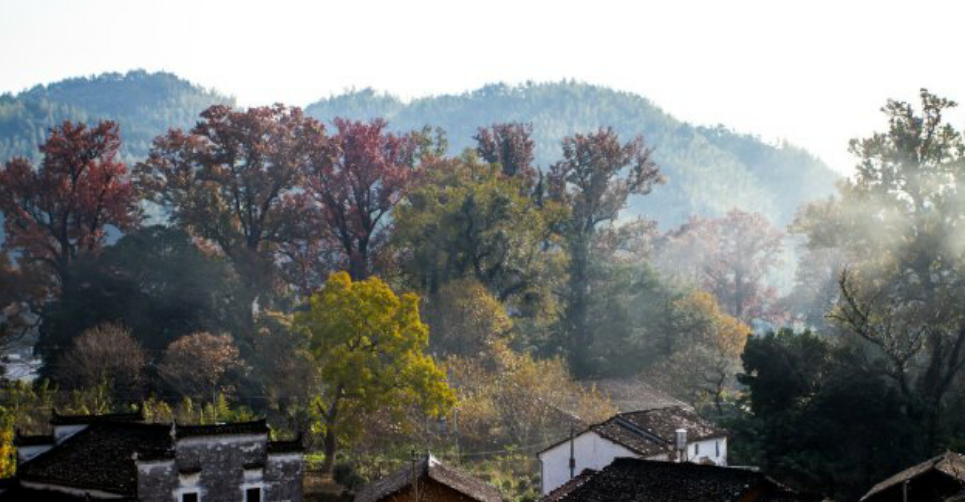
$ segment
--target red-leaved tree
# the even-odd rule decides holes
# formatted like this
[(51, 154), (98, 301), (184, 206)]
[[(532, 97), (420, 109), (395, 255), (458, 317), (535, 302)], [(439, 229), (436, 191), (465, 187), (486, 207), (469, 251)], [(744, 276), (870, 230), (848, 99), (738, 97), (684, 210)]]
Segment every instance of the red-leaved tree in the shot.
[(307, 173), (306, 189), (317, 205), (317, 213), (324, 238), (338, 244), (340, 266), (346, 267), (352, 279), (359, 280), (369, 276), (375, 259), (388, 239), (388, 214), (399, 202), (415, 180), (416, 142), (412, 134), (398, 135), (386, 131), (387, 123), (379, 118), (367, 123), (336, 118), (334, 122), (338, 132), (331, 139), (327, 157), (319, 156)]
[(326, 140), (322, 124), (307, 116), (299, 109), (279, 105), (236, 111), (226, 106), (216, 105), (201, 113), (202, 120), (189, 132), (173, 130), (156, 139), (149, 158), (137, 166), (137, 184), (147, 197), (168, 209), (175, 224), (212, 243), (228, 258), (240, 276), (244, 287), (240, 294), (241, 317), (249, 334), (253, 333), (254, 320), (252, 308), (257, 300), (263, 305), (270, 300), (279, 245), (293, 238), (299, 226), (296, 218), (302, 213), (297, 206), (302, 174), (315, 155), (325, 151)]
[(103, 246), (108, 228), (112, 226), (127, 231), (140, 223), (138, 200), (127, 176), (126, 166), (116, 159), (121, 143), (117, 123), (104, 121), (91, 128), (83, 124), (68, 121), (51, 130), (48, 139), (40, 148), (44, 158), (38, 169), (24, 158), (14, 158), (0, 170), (0, 210), (5, 215), (6, 248), (19, 253), (18, 260), (29, 263), (40, 263), (49, 274), (53, 294), (59, 294), (70, 280), (71, 265), (81, 253), (97, 251)]

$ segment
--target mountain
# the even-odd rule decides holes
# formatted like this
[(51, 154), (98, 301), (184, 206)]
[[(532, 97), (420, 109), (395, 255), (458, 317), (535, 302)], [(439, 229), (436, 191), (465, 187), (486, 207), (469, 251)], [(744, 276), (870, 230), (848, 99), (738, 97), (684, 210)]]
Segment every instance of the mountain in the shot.
[(788, 223), (801, 203), (831, 194), (838, 176), (820, 160), (803, 149), (786, 143), (770, 144), (750, 135), (737, 133), (724, 127), (698, 127), (678, 120), (641, 96), (604, 87), (570, 81), (514, 86), (495, 84), (462, 94), (427, 97), (405, 103), (395, 97), (368, 89), (331, 97), (309, 105), (306, 112), (326, 122), (337, 116), (362, 119), (384, 116), (394, 130), (407, 130), (429, 125), (447, 130), (451, 154), (473, 145), (472, 137), (479, 126), (508, 121), (527, 122), (533, 124), (537, 162), (544, 168), (561, 157), (560, 141), (564, 136), (611, 126), (626, 140), (641, 133), (668, 181), (649, 195), (632, 199), (625, 216), (644, 215), (658, 220), (664, 228), (681, 223), (691, 215), (717, 216), (734, 207), (762, 212), (781, 225)]
[[(717, 216), (734, 207), (764, 212), (778, 224), (786, 224), (802, 203), (831, 193), (838, 176), (808, 151), (785, 143), (771, 144), (750, 135), (737, 133), (724, 127), (701, 127), (682, 122), (639, 95), (577, 82), (565, 82), (518, 85), (492, 84), (464, 94), (431, 96), (404, 102), (393, 96), (368, 89), (341, 94), (308, 105), (305, 111), (326, 122), (337, 116), (362, 119), (384, 116), (395, 130), (409, 130), (429, 125), (446, 129), (453, 155), (472, 145), (477, 127), (505, 121), (532, 122), (537, 149), (537, 161), (544, 169), (561, 156), (560, 140), (565, 136), (611, 125), (625, 140), (642, 133), (668, 181), (648, 196), (633, 198), (624, 216), (644, 215), (658, 220), (664, 229), (681, 223), (690, 215)], [(0, 97), (0, 163), (18, 154), (38, 160), (37, 145), (42, 142), (48, 128), (67, 119), (91, 122), (106, 118), (119, 121), (123, 142), (122, 159), (131, 162), (146, 156), (153, 138), (172, 127), (191, 127), (202, 110), (215, 103), (234, 104), (234, 99), (190, 83), (170, 73), (135, 71), (124, 74), (110, 73), (88, 78), (75, 78)]]
[(72, 78), (45, 86), (39, 85), (16, 95), (8, 94), (0, 95), (0, 161), (5, 161), (14, 156), (23, 156), (39, 161), (38, 145), (44, 141), (47, 129), (68, 119), (91, 123), (101, 119), (116, 120), (120, 125), (123, 144), (121, 155), (123, 160), (132, 161), (145, 157), (154, 138), (171, 127), (191, 127), (196, 121), (200, 112), (215, 103), (235, 104), (233, 99), (195, 85), (172, 74), (163, 72), (151, 73), (139, 70), (126, 73), (108, 73), (93, 77)]

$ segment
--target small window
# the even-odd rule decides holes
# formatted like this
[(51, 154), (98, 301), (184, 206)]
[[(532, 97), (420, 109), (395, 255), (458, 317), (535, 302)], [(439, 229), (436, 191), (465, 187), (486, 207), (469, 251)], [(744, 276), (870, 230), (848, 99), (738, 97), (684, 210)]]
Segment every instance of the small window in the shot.
[(183, 493), (181, 497), (181, 502), (199, 502), (199, 494), (195, 492), (191, 493)]
[(720, 442), (719, 440), (715, 442), (716, 452), (715, 456), (720, 457)]
[(261, 502), (261, 488), (258, 487), (254, 488), (249, 488), (245, 490), (245, 502)]
[(695, 444), (694, 447), (694, 453), (695, 455), (699, 455), (700, 451), (699, 444)]

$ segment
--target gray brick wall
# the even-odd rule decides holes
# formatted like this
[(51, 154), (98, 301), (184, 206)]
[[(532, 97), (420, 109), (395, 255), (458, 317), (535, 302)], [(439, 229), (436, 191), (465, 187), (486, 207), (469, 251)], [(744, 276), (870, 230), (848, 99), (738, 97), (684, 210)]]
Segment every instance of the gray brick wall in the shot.
[(303, 464), (301, 454), (266, 455), (267, 437), (263, 435), (226, 435), (184, 438), (177, 441), (174, 461), (139, 463), (138, 498), (144, 502), (180, 502), (177, 495), (186, 489), (199, 491), (202, 502), (240, 502), (244, 500), (243, 487), (262, 487), (262, 500), (266, 502), (302, 502), (302, 476)]

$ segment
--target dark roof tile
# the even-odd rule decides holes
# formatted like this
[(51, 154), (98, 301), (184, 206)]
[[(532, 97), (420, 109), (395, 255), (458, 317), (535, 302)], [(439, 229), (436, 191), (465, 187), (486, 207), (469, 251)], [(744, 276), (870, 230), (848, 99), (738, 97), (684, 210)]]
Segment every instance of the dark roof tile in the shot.
[(693, 501), (726, 502), (740, 500), (753, 490), (760, 496), (754, 500), (771, 502), (782, 501), (805, 501), (820, 500), (820, 497), (800, 494), (757, 472), (741, 469), (704, 465), (625, 458), (619, 458), (601, 471), (587, 473), (582, 480), (562, 490), (558, 489), (542, 499), (542, 502), (676, 502), (683, 500)]
[[(416, 467), (416, 474), (420, 479), (426, 477), (451, 488), (479, 502), (498, 502), (502, 500), (499, 492), (496, 488), (457, 469), (446, 466), (440, 463), (432, 456), (427, 456), (418, 461)], [(412, 465), (408, 465), (386, 477), (368, 484), (361, 488), (355, 498), (355, 502), (376, 502), (405, 488), (412, 482)]]

